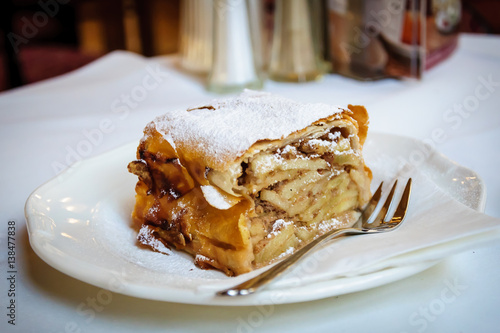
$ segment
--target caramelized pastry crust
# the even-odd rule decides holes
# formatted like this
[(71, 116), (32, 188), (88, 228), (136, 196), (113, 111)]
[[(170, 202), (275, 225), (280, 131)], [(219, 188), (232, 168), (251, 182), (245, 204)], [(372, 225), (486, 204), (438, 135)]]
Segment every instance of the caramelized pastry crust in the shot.
[(165, 114), (147, 125), (137, 151), (137, 159), (129, 164), (128, 169), (140, 178), (136, 186), (136, 202), (133, 214), (134, 223), (139, 228), (138, 241), (158, 251), (170, 247), (192, 253), (199, 268), (217, 268), (229, 275), (238, 275), (273, 262), (291, 253), (328, 230), (352, 225), (359, 215), (359, 210), (367, 201), (370, 195), (371, 174), (362, 157), (362, 147), (367, 134), (368, 116), (364, 107), (351, 105), (346, 109), (317, 104), (304, 104), (268, 94), (248, 91), (237, 97), (215, 101), (209, 105)]

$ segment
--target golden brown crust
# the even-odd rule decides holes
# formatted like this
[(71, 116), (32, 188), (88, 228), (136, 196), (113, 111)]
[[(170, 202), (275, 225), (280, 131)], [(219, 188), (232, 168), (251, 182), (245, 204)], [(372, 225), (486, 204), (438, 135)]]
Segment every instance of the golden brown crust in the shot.
[(350, 105), (349, 103), (348, 107), (353, 113), (352, 117), (356, 120), (358, 127), (358, 136), (360, 144), (363, 145), (366, 139), (368, 130), (369, 120), (368, 112), (364, 106), (354, 105)]
[[(170, 246), (194, 254), (196, 264), (202, 268), (214, 267), (231, 276), (249, 272), (263, 263), (254, 261), (257, 255), (262, 259), (264, 252), (260, 251), (273, 237), (256, 243), (272, 229), (272, 223), (264, 218), (262, 205), (256, 213), (256, 201), (262, 199), (248, 191), (241, 184), (244, 165), (260, 153), (277, 151), (292, 144), (299, 146), (304, 138), (318, 138), (337, 132), (348, 141), (354, 153), (357, 157), (366, 138), (368, 123), (367, 111), (362, 106), (350, 106), (340, 112), (320, 119), (279, 139), (264, 139), (253, 142), (245, 151), (223, 156), (216, 160), (203, 154), (207, 150), (196, 146), (188, 145), (189, 141), (173, 140), (169, 134), (160, 130), (154, 121), (145, 127), (143, 138), (137, 150), (137, 160), (129, 163), (129, 170), (140, 177), (136, 187), (136, 202), (132, 218), (137, 227), (147, 225), (154, 235)], [(349, 166), (344, 173), (353, 179), (343, 187), (351, 193), (358, 187), (360, 205), (365, 201), (369, 191), (370, 171), (361, 159), (362, 166)], [(300, 240), (292, 234), (298, 232), (304, 240), (322, 232), (318, 226), (306, 226), (302, 230), (286, 228), (287, 236), (282, 240), (291, 246), (299, 246)], [(339, 172), (341, 167), (332, 157), (330, 166)], [(322, 179), (326, 185), (333, 184), (325, 175)], [(342, 211), (341, 215), (352, 220), (352, 215)], [(328, 170), (319, 170), (326, 175), (335, 175)], [(272, 215), (276, 218), (287, 216), (282, 213)], [(280, 254), (268, 251), (267, 256)], [(335, 196), (341, 193), (332, 192)], [(267, 220), (266, 225), (260, 223)], [(296, 176), (302, 175), (301, 170)]]

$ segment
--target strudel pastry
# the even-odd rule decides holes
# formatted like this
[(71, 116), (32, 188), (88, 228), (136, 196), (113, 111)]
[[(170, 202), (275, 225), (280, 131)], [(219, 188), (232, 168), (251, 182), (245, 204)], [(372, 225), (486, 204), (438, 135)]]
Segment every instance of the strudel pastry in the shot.
[(367, 134), (368, 116), (363, 106), (336, 107), (323, 104), (304, 104), (266, 93), (247, 90), (237, 97), (216, 100), (208, 104), (184, 110), (173, 111), (158, 117), (147, 125), (137, 151), (137, 159), (129, 164), (129, 171), (137, 175), (136, 198), (133, 219), (139, 230), (138, 241), (162, 253), (172, 247), (192, 254), (197, 265), (202, 268), (216, 268), (230, 275), (238, 275), (268, 264), (291, 253), (327, 230), (352, 225), (358, 217), (360, 208), (367, 202), (370, 195), (371, 172), (364, 162), (361, 150)]

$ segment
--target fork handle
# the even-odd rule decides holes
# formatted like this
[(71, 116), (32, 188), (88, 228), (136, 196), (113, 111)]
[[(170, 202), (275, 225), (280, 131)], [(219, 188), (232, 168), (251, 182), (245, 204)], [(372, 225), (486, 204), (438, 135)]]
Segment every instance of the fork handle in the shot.
[(317, 238), (298, 250), (290, 256), (272, 267), (268, 270), (246, 281), (231, 288), (217, 292), (217, 295), (222, 296), (238, 296), (252, 294), (259, 288), (263, 286), (286, 271), (286, 270), (314, 248), (321, 243), (327, 240), (329, 240), (342, 235), (354, 235), (370, 233), (373, 231), (368, 229), (348, 228), (343, 229), (333, 230)]

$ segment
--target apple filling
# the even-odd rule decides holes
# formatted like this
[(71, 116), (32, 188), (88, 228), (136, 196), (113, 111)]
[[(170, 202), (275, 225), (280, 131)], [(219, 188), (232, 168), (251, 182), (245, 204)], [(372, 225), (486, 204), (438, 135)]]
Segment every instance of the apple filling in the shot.
[(342, 128), (332, 128), (328, 133), (320, 136), (302, 139), (277, 149), (261, 151), (243, 161), (239, 169), (224, 177), (220, 174), (208, 173), (208, 177), (213, 184), (226, 189), (230, 187), (223, 179), (233, 179), (237, 175), (237, 186), (232, 187), (231, 192), (248, 197), (254, 202), (254, 215), (247, 220), (255, 258), (252, 265), (259, 267), (288, 254), (329, 229), (351, 226), (359, 215), (358, 207), (367, 201), (366, 182), (363, 160), (351, 146), (351, 139), (342, 134)]

